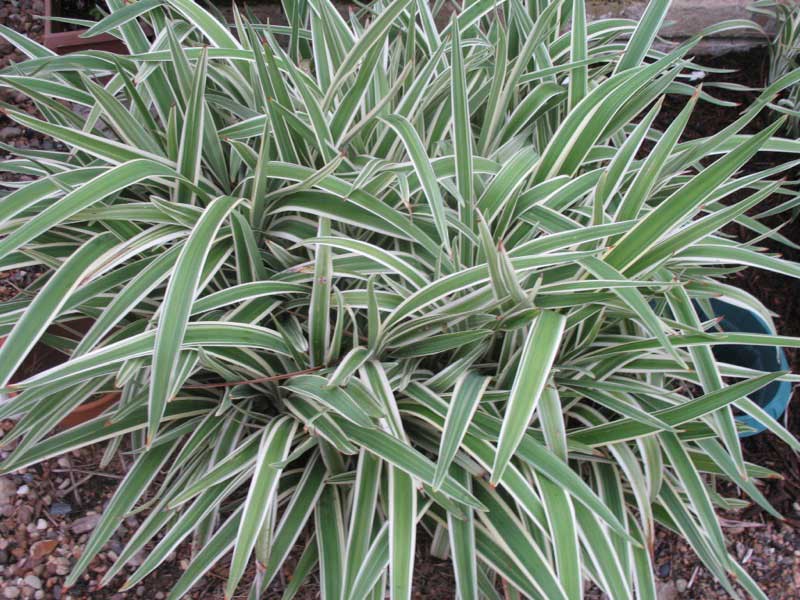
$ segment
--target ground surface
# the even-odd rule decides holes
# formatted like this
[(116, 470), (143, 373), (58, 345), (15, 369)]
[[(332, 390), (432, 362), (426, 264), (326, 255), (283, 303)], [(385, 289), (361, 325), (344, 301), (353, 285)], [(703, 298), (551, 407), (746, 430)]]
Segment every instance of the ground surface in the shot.
[[(118, 457), (102, 467), (103, 448), (88, 448), (0, 479), (0, 598), (111, 599), (136, 598), (161, 599), (185, 566), (190, 549), (182, 548), (164, 565), (131, 592), (116, 592), (125, 576), (118, 577), (108, 589), (97, 589), (97, 584), (141, 518), (140, 514), (127, 518), (111, 542), (93, 562), (86, 576), (71, 590), (62, 591), (62, 583), (126, 468)], [(765, 494), (787, 519), (780, 523), (756, 508), (726, 516), (731, 547), (773, 600), (800, 599), (800, 464), (797, 457), (771, 435), (765, 434), (743, 441), (747, 459), (785, 474), (785, 479), (766, 482)], [(655, 549), (661, 599), (710, 599), (727, 597), (697, 560), (686, 543), (665, 531), (659, 533)], [(776, 275), (748, 270), (734, 276), (733, 282), (755, 294), (778, 315), (778, 330), (785, 335), (800, 335), (800, 282)], [(454, 586), (449, 563), (429, 557), (426, 543), (420, 544), (415, 573), (416, 599), (454, 598)], [(42, 23), (33, 16), (42, 13), (42, 0), (0, 0), (0, 23), (37, 38), (41, 36)], [(713, 77), (756, 87), (763, 84), (765, 53), (755, 51), (706, 61), (713, 66), (740, 69), (739, 73)], [(708, 135), (735, 119), (739, 109), (701, 105), (689, 128), (688, 137)], [(52, 141), (15, 126), (0, 116), (0, 142), (20, 147), (52, 148)], [(35, 271), (0, 273), (0, 302), (14, 295), (36, 276)], [(215, 600), (222, 597), (220, 590), (226, 573), (222, 564), (195, 588), (194, 599)], [(8, 44), (0, 41), (0, 68), (22, 59)], [(790, 430), (800, 434), (799, 400), (796, 393), (788, 414)], [(667, 103), (661, 120), (667, 124), (686, 100), (672, 97)], [(33, 110), (23, 96), (0, 89), (0, 100)], [(800, 261), (800, 251), (766, 242), (766, 246), (792, 260)], [(785, 224), (783, 234), (800, 245), (800, 221)], [(718, 96), (741, 102), (751, 100), (755, 93), (715, 92)], [(318, 598), (318, 589), (312, 577), (299, 596), (303, 600)], [(759, 157), (760, 162), (780, 162), (784, 156)], [(799, 371), (800, 355), (791, 354), (793, 370)], [(267, 598), (280, 598), (280, 580)], [(11, 428), (11, 423), (0, 423), (0, 438)], [(291, 574), (291, 563), (281, 581)], [(731, 231), (744, 236), (746, 231)]]

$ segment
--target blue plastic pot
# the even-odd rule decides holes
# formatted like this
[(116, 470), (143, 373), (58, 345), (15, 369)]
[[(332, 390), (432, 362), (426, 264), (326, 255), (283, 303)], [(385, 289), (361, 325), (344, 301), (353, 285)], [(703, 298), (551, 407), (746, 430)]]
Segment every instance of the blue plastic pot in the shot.
[[(789, 370), (789, 363), (785, 352), (781, 347), (760, 346), (737, 344), (726, 344), (713, 346), (713, 355), (721, 362), (768, 372)], [(714, 316), (706, 316), (703, 311), (699, 311), (704, 318), (723, 317), (719, 327), (724, 331), (776, 335), (770, 324), (754, 311), (717, 299), (710, 300)], [(792, 388), (791, 382), (775, 381), (748, 396), (757, 404), (776, 420), (782, 417), (791, 398)], [(739, 435), (745, 437), (764, 431), (766, 427), (748, 414), (736, 417), (738, 421), (754, 430)]]

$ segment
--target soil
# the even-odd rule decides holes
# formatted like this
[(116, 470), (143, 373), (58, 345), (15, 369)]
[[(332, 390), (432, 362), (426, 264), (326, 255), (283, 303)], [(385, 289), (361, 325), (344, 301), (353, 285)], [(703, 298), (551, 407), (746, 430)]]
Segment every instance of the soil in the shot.
[[(74, 19), (78, 19), (92, 21), (97, 21), (102, 17), (103, 13), (101, 9), (105, 9), (105, 3), (101, 0), (53, 0), (54, 16)], [(72, 31), (84, 28), (76, 24), (59, 22), (53, 22), (53, 31)]]
[[(184, 545), (136, 589), (125, 593), (116, 591), (133, 565), (104, 590), (96, 585), (144, 515), (134, 515), (125, 520), (103, 552), (94, 559), (86, 575), (71, 590), (62, 590), (63, 581), (127, 468), (118, 455), (109, 465), (101, 465), (104, 447), (91, 447), (0, 478), (0, 598), (46, 598), (83, 600), (161, 599), (186, 567), (190, 549)], [(762, 491), (786, 519), (777, 521), (756, 507), (724, 516), (731, 551), (741, 560), (772, 600), (800, 598), (800, 463), (795, 455), (772, 435), (767, 433), (742, 440), (747, 460), (783, 473), (784, 479), (766, 481)], [(655, 548), (660, 600), (727, 598), (727, 594), (716, 584), (683, 540), (663, 530), (658, 533)], [(731, 277), (731, 282), (755, 295), (777, 315), (776, 324), (780, 333), (800, 337), (800, 281), (771, 273), (747, 269)], [(455, 587), (450, 564), (429, 555), (430, 539), (421, 532), (415, 568), (415, 600), (455, 598)], [(701, 61), (706, 66), (734, 69), (736, 73), (709, 76), (707, 80), (733, 82), (752, 87), (762, 87), (766, 71), (766, 52), (760, 49)], [(0, 22), (39, 40), (43, 23), (32, 16), (43, 12), (42, 0), (0, 0)], [(685, 133), (688, 139), (712, 134), (739, 117), (740, 107), (726, 108), (700, 102)], [(0, 115), (0, 142), (20, 147), (53, 148), (53, 141), (18, 127)], [(191, 593), (196, 600), (215, 600), (221, 597), (227, 568), (223, 563), (214, 568)], [(6, 300), (28, 285), (38, 275), (34, 269), (0, 274), (0, 301)], [(706, 90), (720, 98), (746, 104), (754, 99), (758, 92), (727, 91), (706, 86)], [(783, 227), (781, 233), (800, 245), (800, 222), (780, 216), (770, 225)], [(669, 97), (658, 120), (665, 127), (685, 104), (686, 97)], [(798, 386), (787, 413), (788, 428), (796, 435), (800, 434)], [(800, 263), (800, 251), (766, 239), (760, 245)], [(266, 596), (277, 600), (297, 558), (293, 556)], [(0, 99), (33, 113), (34, 107), (21, 95), (0, 89)], [(23, 58), (9, 45), (0, 41), (0, 68)], [(297, 598), (307, 600), (320, 597), (316, 576), (312, 574)], [(759, 155), (749, 168), (782, 162), (786, 157), (779, 155)], [(755, 131), (767, 124), (772, 117), (765, 111), (748, 130)], [(800, 353), (789, 352), (793, 371), (800, 372)], [(737, 227), (728, 232), (750, 240), (753, 234)], [(12, 422), (0, 423), (0, 439), (11, 428)], [(93, 5), (92, 0), (70, 0), (66, 5)], [(800, 179), (800, 172), (788, 173), (790, 180)], [(596, 591), (588, 590), (588, 597), (599, 597)], [(8, 450), (0, 447), (0, 460)]]

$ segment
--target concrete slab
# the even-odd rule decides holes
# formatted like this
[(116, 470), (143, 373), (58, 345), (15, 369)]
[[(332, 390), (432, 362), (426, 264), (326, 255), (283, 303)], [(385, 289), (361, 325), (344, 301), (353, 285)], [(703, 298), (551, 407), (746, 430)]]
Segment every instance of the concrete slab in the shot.
[[(660, 33), (664, 39), (676, 42), (686, 39), (711, 26), (727, 20), (740, 19), (753, 20), (764, 29), (763, 33), (749, 29), (741, 29), (728, 31), (708, 37), (698, 49), (698, 53), (711, 54), (718, 54), (733, 50), (744, 50), (753, 46), (766, 44), (774, 31), (774, 23), (770, 22), (762, 15), (754, 14), (747, 9), (752, 0), (673, 0), (665, 26)], [(588, 0), (589, 9), (595, 18), (606, 17), (617, 17), (637, 19), (642, 15), (648, 3), (646, 0)]]

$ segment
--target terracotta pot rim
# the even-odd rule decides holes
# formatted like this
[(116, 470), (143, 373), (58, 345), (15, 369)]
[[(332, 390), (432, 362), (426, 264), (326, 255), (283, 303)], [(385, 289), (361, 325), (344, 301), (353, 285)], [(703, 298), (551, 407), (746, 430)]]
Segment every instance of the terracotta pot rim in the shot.
[[(104, 394), (98, 398), (83, 403), (74, 409), (62, 419), (57, 428), (61, 429), (68, 428), (81, 424), (99, 415), (121, 396), (119, 391), (112, 391)], [(18, 392), (11, 391), (6, 394), (8, 399), (17, 396)], [(8, 336), (0, 336), (0, 349), (4, 344)]]
[[(128, 50), (122, 40), (108, 33), (104, 33), (89, 37), (81, 37), (89, 29), (83, 28), (72, 30), (60, 30), (61, 24), (53, 21), (49, 17), (59, 16), (59, 3), (53, 0), (45, 0), (45, 27), (43, 39), (44, 46), (60, 54), (65, 54), (76, 51), (89, 50), (100, 50), (123, 54), (127, 54)], [(145, 31), (149, 37), (151, 32), (149, 27), (145, 26)]]
[(84, 423), (98, 416), (103, 412), (120, 397), (120, 392), (114, 391), (107, 393), (96, 399), (82, 404), (74, 409), (58, 424), (58, 429), (67, 429)]
[(109, 34), (102, 34), (85, 38), (80, 36), (88, 29), (80, 29), (78, 30), (49, 33), (44, 35), (43, 41), (45, 46), (51, 50), (63, 54), (83, 50), (89, 50), (93, 49), (121, 53), (127, 53), (125, 45), (121, 40)]

